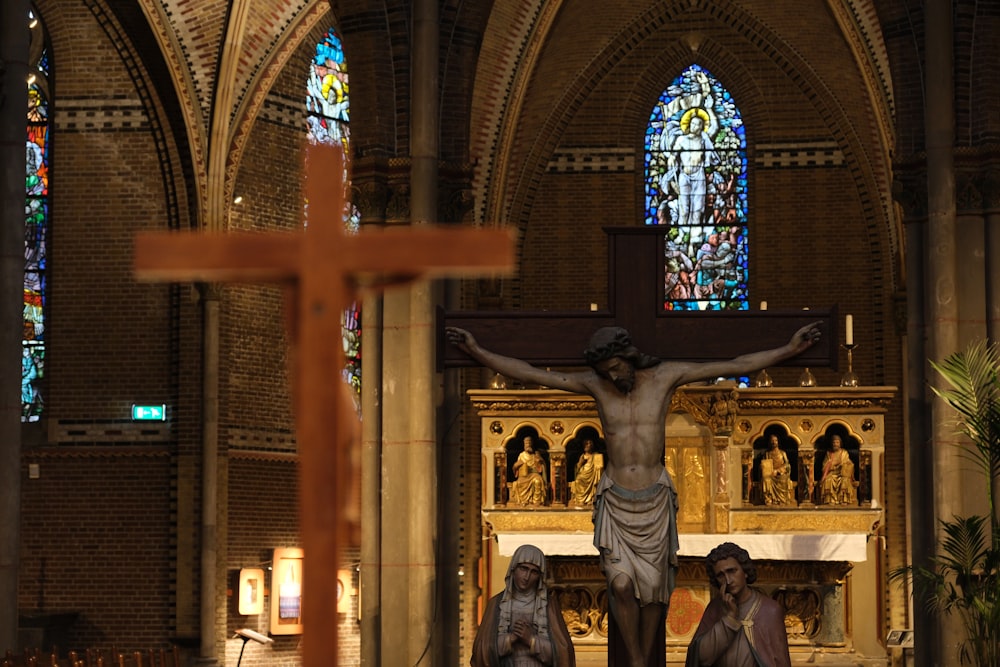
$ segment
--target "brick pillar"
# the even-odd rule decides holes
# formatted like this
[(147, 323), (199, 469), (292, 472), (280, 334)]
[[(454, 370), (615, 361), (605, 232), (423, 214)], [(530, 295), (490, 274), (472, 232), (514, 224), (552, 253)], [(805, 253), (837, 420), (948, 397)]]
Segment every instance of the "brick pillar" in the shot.
[(0, 125), (3, 169), (2, 194), (2, 225), (0, 233), (0, 283), (7, 289), (0, 301), (0, 334), (0, 378), (6, 379), (0, 388), (0, 528), (3, 538), (0, 542), (0, 651), (17, 647), (18, 606), (17, 601), (20, 532), (21, 446), (20, 395), (15, 378), (19, 377), (22, 349), (24, 254), (25, 158), (27, 91), (26, 85), (29, 38), (27, 23), (29, 4), (27, 0), (5, 0), (0, 6), (0, 60), (5, 66), (0, 73)]

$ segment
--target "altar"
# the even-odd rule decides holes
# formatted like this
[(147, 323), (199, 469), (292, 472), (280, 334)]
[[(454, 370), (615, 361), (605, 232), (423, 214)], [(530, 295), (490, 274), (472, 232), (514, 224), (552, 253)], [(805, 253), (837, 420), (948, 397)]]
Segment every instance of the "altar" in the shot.
[[(663, 461), (678, 490), (679, 570), (667, 620), (667, 656), (669, 664), (683, 664), (684, 654), (711, 593), (702, 558), (718, 544), (731, 540), (747, 549), (758, 568), (757, 588), (782, 604), (793, 663), (841, 665), (886, 665), (887, 653), (881, 637), (884, 603), (879, 531), (883, 518), (884, 417), (896, 390), (892, 387), (795, 387), (743, 388), (723, 383), (680, 388), (674, 396), (665, 430)], [(608, 600), (593, 541), (592, 488), (603, 469), (606, 449), (594, 401), (589, 397), (541, 388), (472, 390), (467, 393), (481, 421), (483, 561), (481, 602), (502, 589), (510, 555), (523, 543), (535, 544), (549, 556), (550, 588), (557, 593), (581, 665), (606, 665)]]

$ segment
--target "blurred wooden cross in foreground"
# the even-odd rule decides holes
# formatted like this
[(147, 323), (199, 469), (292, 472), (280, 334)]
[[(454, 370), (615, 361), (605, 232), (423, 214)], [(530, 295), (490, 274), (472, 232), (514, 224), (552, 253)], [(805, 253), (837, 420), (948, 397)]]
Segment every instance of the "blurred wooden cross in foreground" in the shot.
[(303, 645), (304, 667), (330, 667), (330, 655), (337, 656), (337, 566), (343, 541), (357, 534), (357, 513), (349, 496), (352, 449), (358, 447), (357, 417), (347, 384), (341, 380), (344, 364), (341, 316), (358, 297), (360, 286), (437, 276), (508, 271), (513, 267), (513, 237), (504, 230), (479, 230), (457, 227), (411, 227), (350, 235), (344, 232), (344, 167), (340, 147), (313, 145), (307, 149), (305, 169), (308, 224), (302, 232), (246, 233), (140, 233), (135, 240), (134, 269), (138, 279), (150, 281), (275, 282), (289, 286), (288, 338), (293, 351), (291, 367), (299, 458), (301, 539), (306, 558), (302, 615), (306, 638)]

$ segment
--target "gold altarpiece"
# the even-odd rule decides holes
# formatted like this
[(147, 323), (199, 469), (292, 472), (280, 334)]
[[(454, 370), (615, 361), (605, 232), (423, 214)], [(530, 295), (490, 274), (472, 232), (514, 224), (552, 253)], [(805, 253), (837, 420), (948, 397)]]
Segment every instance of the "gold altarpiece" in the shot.
[[(711, 595), (702, 559), (716, 544), (732, 540), (748, 550), (758, 566), (758, 588), (784, 604), (792, 661), (838, 665), (885, 664), (887, 654), (880, 637), (884, 603), (876, 534), (883, 518), (884, 417), (896, 390), (892, 387), (836, 387), (742, 388), (713, 385), (685, 387), (675, 393), (665, 430), (664, 463), (674, 480), (679, 496), (680, 569), (667, 620), (668, 662), (683, 665), (684, 653)], [(582, 666), (607, 664), (607, 606), (605, 588), (592, 541), (592, 509), (584, 487), (606, 450), (593, 399), (551, 389), (469, 390), (468, 395), (481, 420), (483, 561), (481, 571), (483, 600), (501, 590), (510, 556), (520, 544), (535, 543), (550, 557), (550, 586), (556, 590)], [(539, 463), (540, 473), (517, 463), (527, 457)], [(525, 438), (531, 439), (535, 453), (523, 454)]]

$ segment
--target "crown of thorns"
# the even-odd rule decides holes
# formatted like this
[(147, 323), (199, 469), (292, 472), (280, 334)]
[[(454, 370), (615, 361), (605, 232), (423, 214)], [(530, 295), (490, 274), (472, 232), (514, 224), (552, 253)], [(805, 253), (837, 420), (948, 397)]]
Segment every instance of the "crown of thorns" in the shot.
[(620, 327), (611, 327), (598, 330), (591, 339), (590, 346), (584, 352), (585, 361), (591, 365), (618, 356), (628, 356), (634, 353), (635, 349), (632, 345), (631, 338), (627, 330)]

